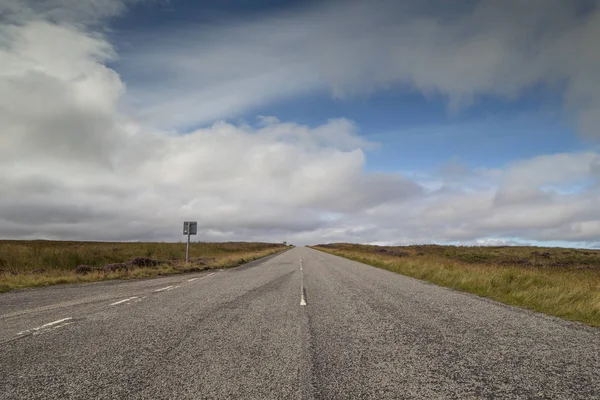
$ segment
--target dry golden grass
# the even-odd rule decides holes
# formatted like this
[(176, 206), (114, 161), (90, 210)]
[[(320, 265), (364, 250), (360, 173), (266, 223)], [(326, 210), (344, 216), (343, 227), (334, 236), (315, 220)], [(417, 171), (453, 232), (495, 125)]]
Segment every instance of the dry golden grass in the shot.
[(313, 248), (357, 261), (444, 286), (486, 297), (508, 304), (534, 310), (567, 319), (581, 322), (594, 326), (600, 326), (600, 251), (571, 249), (523, 247), (481, 247), (425, 246), (386, 247), (348, 244), (317, 245)]
[[(234, 242), (222, 243), (190, 243), (190, 263), (184, 263), (186, 243), (141, 243), (50, 241), (0, 241), (0, 292), (21, 288), (66, 283), (86, 282), (113, 279), (126, 279), (150, 277), (208, 269), (233, 267), (287, 249), (283, 244)], [(136, 267), (128, 264), (127, 270), (104, 272), (103, 267), (108, 264), (125, 263), (137, 257), (144, 257), (158, 261), (158, 265), (153, 267)], [(76, 273), (76, 268), (80, 265), (88, 265), (92, 271), (88, 273)]]

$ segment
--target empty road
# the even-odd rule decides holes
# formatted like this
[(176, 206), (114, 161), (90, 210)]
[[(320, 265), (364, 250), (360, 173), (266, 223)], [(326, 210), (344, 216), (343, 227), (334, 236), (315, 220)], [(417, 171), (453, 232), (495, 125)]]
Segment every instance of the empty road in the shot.
[(306, 248), (296, 248), (270, 258), (235, 269), (135, 281), (119, 281), (24, 290), (0, 295), (0, 399), (443, 399), (600, 399), (600, 329), (590, 328), (434, 286), (413, 279)]

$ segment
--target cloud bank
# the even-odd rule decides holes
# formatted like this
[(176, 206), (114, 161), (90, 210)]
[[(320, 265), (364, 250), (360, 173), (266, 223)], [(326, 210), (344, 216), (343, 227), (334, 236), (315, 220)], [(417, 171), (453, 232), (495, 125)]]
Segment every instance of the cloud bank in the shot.
[[(511, 98), (528, 86), (543, 81), (563, 86), (566, 106), (575, 111), (583, 133), (596, 136), (598, 101), (597, 80), (592, 79), (598, 52), (591, 52), (591, 38), (595, 38), (597, 13), (582, 17), (569, 2), (510, 2), (510, 7), (485, 0), (466, 13), (439, 20), (413, 6), (405, 8), (406, 20), (394, 21), (385, 11), (391, 2), (364, 9), (358, 2), (342, 7), (340, 2), (319, 10), (215, 29), (214, 41), (200, 41), (191, 52), (169, 45), (179, 32), (122, 60), (126, 69), (151, 64), (156, 83), (124, 85), (123, 76), (107, 65), (117, 57), (117, 49), (93, 26), (100, 21), (86, 10), (73, 13), (65, 1), (47, 2), (44, 10), (35, 9), (35, 3), (8, 2), (10, 22), (0, 26), (0, 237), (102, 240), (179, 240), (182, 219), (198, 219), (201, 240), (286, 240), (298, 244), (335, 241), (409, 243), (495, 241), (513, 237), (520, 240), (565, 241), (594, 245), (600, 236), (599, 194), (600, 156), (594, 151), (548, 155), (514, 162), (499, 169), (470, 169), (455, 163), (440, 172), (432, 172), (427, 183), (395, 173), (366, 172), (365, 161), (373, 144), (360, 137), (359, 128), (347, 119), (333, 119), (320, 126), (306, 126), (263, 115), (256, 126), (215, 121), (260, 104), (311, 90), (331, 89), (337, 97), (399, 84), (447, 97), (451, 108), (461, 108), (483, 95)], [(103, 19), (125, 11), (126, 3), (109, 0), (94, 2)], [(179, 133), (178, 129), (212, 121), (207, 127)], [(516, 21), (508, 21), (508, 8), (522, 10)], [(196, 43), (194, 32), (186, 32), (185, 46)], [(537, 38), (532, 42), (518, 40), (521, 36)], [(557, 56), (568, 50), (574, 57)]]
[(595, 0), (484, 0), (461, 6), (450, 7), (441, 2), (375, 0), (367, 3), (360, 1), (333, 1), (314, 8), (265, 16), (251, 21), (232, 21), (226, 25), (210, 28), (187, 25), (168, 34), (147, 32), (141, 40), (131, 39), (136, 45), (123, 60), (125, 71), (137, 75), (143, 70), (143, 86), (132, 85), (130, 100), (146, 118), (168, 127), (186, 127), (220, 118), (228, 118), (272, 101), (326, 90), (339, 98), (359, 95), (386, 88), (403, 88), (446, 99), (450, 112), (456, 112), (487, 96), (511, 101), (528, 89), (540, 85), (547, 85), (561, 92), (566, 113), (572, 115), (581, 132), (588, 137), (600, 138), (600, 81), (597, 77), (600, 64), (596, 43), (600, 42), (600, 3)]

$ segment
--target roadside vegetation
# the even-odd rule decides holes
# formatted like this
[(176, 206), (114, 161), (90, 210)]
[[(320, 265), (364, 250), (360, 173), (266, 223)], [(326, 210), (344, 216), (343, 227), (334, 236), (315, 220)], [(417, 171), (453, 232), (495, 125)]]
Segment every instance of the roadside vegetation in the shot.
[(578, 249), (500, 246), (496, 247), (471, 247), (430, 245), (390, 247), (350, 244), (326, 244), (312, 247), (316, 249), (443, 286), (489, 298), (505, 303), (600, 327), (600, 251)]
[(0, 293), (20, 288), (67, 283), (85, 282), (115, 279), (143, 278), (213, 269), (234, 267), (253, 260), (285, 250), (286, 246), (282, 244), (234, 242), (222, 243), (190, 243), (190, 263), (185, 262), (186, 243), (150, 243), (43, 241), (35, 241), (0, 241)]

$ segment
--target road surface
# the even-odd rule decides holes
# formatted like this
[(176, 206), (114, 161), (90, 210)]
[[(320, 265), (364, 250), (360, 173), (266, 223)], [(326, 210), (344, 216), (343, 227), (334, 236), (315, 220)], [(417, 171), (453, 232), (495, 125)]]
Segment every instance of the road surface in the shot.
[(0, 295), (0, 398), (5, 399), (479, 399), (600, 399), (600, 330), (495, 303), (306, 248), (299, 248), (235, 269), (135, 281), (118, 281), (27, 290)]

